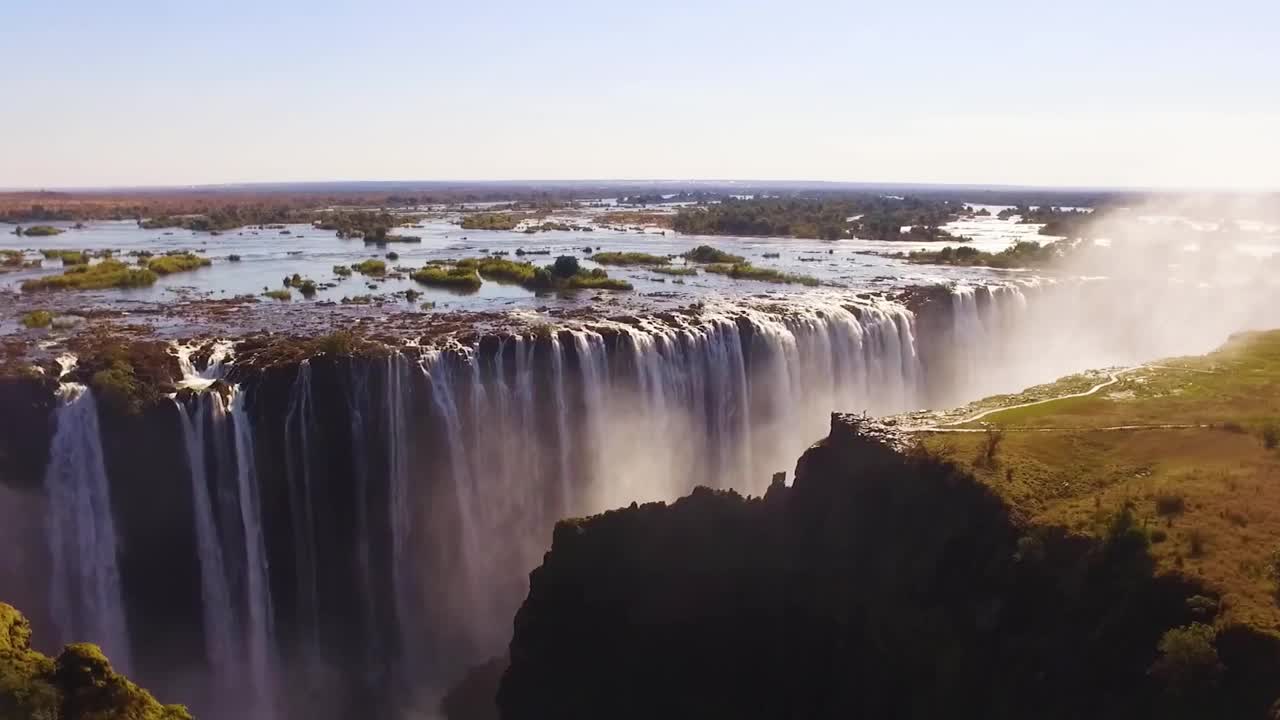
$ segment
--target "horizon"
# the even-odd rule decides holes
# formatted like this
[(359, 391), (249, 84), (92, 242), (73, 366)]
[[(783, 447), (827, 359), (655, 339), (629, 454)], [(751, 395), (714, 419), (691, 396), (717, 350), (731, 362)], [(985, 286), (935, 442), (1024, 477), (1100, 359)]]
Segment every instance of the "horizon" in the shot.
[(693, 8), (661, 0), (638, 11), (566, 0), (542, 8), (502, 2), (481, 8), (424, 6), (393, 0), (370, 6), (229, 3), (210, 10), (145, 0), (120, 9), (76, 0), (58, 5), (10, 7), (0, 13), (0, 63), (17, 70), (0, 76), (0, 93), (17, 102), (0, 120), (0, 136), (14, 139), (0, 168), (0, 188), (102, 188), (419, 179), (561, 181), (573, 178), (768, 178), (785, 181), (998, 185), (1022, 187), (1261, 190), (1280, 189), (1280, 97), (1264, 91), (1280, 55), (1267, 30), (1280, 20), (1280, 10), (1256, 0), (1233, 0), (1209, 8), (1178, 2), (1154, 12), (1093, 1), (1048, 16), (1008, 0), (989, 0), (959, 8), (931, 1), (906, 7), (855, 6), (812, 0), (779, 11), (764, 4), (719, 2)]

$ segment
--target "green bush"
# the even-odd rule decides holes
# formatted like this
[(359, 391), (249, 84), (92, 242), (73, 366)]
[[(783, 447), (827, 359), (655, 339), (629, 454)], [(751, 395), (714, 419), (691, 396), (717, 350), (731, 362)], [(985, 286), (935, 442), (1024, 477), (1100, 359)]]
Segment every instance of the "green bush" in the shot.
[(698, 272), (696, 268), (687, 266), (661, 266), (648, 268), (650, 271), (664, 275), (681, 276), (696, 276)]
[(54, 236), (63, 233), (65, 230), (52, 226), (41, 225), (27, 228), (22, 232), (23, 235), (33, 237)]
[(353, 265), (352, 264), (351, 269), (364, 275), (381, 276), (385, 274), (386, 270), (386, 264), (383, 260), (373, 259), (369, 259)]
[(1169, 692), (1179, 696), (1195, 695), (1215, 687), (1225, 669), (1220, 660), (1215, 645), (1216, 633), (1213, 627), (1202, 623), (1193, 624), (1168, 630), (1161, 638), (1158, 644), (1159, 656), (1149, 670), (1150, 675), (1162, 681)]
[(45, 310), (36, 310), (25, 313), (21, 319), (21, 323), (26, 327), (32, 329), (49, 327), (52, 323), (54, 316), (52, 312)]
[(591, 259), (600, 264), (624, 266), (641, 265), (667, 265), (671, 262), (668, 257), (636, 252), (601, 252), (593, 255)]
[(281, 301), (287, 301), (291, 300), (292, 294), (289, 289), (277, 289), (275, 290), (271, 290), (263, 293), (264, 296)]
[(1155, 506), (1158, 514), (1164, 516), (1180, 514), (1185, 510), (1185, 499), (1180, 495), (1173, 493), (1161, 493), (1155, 497)]
[(332, 269), (334, 274), (340, 277), (350, 277), (352, 274), (352, 270), (347, 265), (335, 265)]
[(481, 279), (474, 268), (468, 267), (456, 267), (448, 268), (437, 266), (426, 266), (412, 273), (410, 277), (414, 280), (425, 285), (447, 287), (470, 290), (478, 289), (482, 284)]
[(211, 265), (210, 260), (191, 253), (175, 254), (153, 258), (147, 262), (147, 268), (158, 275), (165, 275), (192, 270)]
[(684, 258), (691, 261), (700, 263), (739, 264), (746, 262), (745, 258), (725, 252), (710, 246), (705, 245), (701, 245), (683, 254)]

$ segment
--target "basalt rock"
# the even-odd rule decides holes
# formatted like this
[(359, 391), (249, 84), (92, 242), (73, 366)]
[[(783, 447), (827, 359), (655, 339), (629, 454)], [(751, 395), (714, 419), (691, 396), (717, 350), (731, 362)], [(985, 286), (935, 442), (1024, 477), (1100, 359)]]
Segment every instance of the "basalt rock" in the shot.
[[(1212, 593), (1185, 577), (1154, 576), (1145, 543), (1078, 537), (1060, 528), (1023, 526), (1000, 497), (951, 464), (904, 445), (892, 428), (836, 414), (829, 437), (810, 448), (799, 461), (793, 485), (774, 483), (762, 499), (702, 488), (671, 504), (648, 503), (556, 525), (552, 549), (530, 577), (530, 593), (515, 618), (509, 665), (496, 697), (502, 718), (802, 717), (930, 718), (948, 716), (996, 718), (1175, 717), (1210, 711), (1217, 717), (1262, 718), (1280, 689), (1276, 640), (1238, 627), (1221, 632), (1219, 642), (1226, 673), (1219, 687), (1204, 696), (1175, 697), (1147, 673), (1163, 631), (1195, 620), (1185, 599)], [(1043, 552), (1019, 553), (1029, 536)], [(454, 706), (450, 717), (473, 717)]]

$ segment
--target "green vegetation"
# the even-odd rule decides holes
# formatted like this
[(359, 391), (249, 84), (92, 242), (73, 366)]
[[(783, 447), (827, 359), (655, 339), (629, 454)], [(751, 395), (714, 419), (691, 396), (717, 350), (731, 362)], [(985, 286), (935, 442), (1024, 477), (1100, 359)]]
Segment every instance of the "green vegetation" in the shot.
[(60, 259), (63, 265), (80, 265), (87, 264), (90, 260), (88, 253), (77, 250), (68, 250), (44, 249), (40, 251), (46, 259)]
[(341, 277), (349, 277), (353, 274), (351, 268), (345, 265), (336, 265), (331, 269), (335, 275)]
[(704, 266), (706, 272), (725, 275), (737, 279), (745, 279), (784, 284), (800, 284), (811, 287), (820, 285), (820, 281), (810, 276), (784, 273), (775, 269), (757, 267), (745, 262), (730, 264), (717, 263)]
[(696, 268), (688, 266), (661, 266), (649, 268), (650, 271), (664, 275), (681, 276), (695, 276), (699, 273)]
[(292, 291), (286, 288), (270, 290), (263, 293), (264, 296), (279, 301), (290, 301), (292, 297)]
[(593, 255), (591, 259), (600, 264), (607, 265), (627, 266), (642, 265), (655, 265), (660, 266), (670, 264), (670, 259), (664, 256), (635, 252), (601, 252)]
[(1216, 632), (1212, 626), (1201, 623), (1194, 623), (1187, 626), (1171, 629), (1164, 634), (1158, 645), (1160, 655), (1150, 669), (1150, 674), (1163, 681), (1170, 692), (1179, 696), (1194, 696), (1199, 695), (1215, 687), (1225, 669), (1219, 658), (1215, 644)]
[(23, 235), (30, 237), (40, 237), (53, 236), (61, 234), (65, 231), (56, 227), (44, 225), (39, 225), (26, 228), (22, 231)]
[(956, 247), (948, 246), (936, 251), (922, 250), (912, 252), (906, 256), (908, 262), (915, 264), (931, 264), (965, 266), (980, 266), (1006, 269), (1025, 268), (1041, 268), (1054, 264), (1073, 252), (1077, 248), (1070, 240), (1061, 240), (1043, 245), (1033, 241), (1019, 241), (1013, 246), (998, 253), (982, 251), (969, 247)]
[[(907, 197), (901, 198), (869, 194), (835, 199), (773, 198), (738, 199), (728, 197), (720, 203), (681, 208), (674, 218), (673, 228), (682, 233), (716, 235), (781, 236), (835, 240), (851, 237), (884, 240), (918, 239), (921, 234), (940, 237), (946, 235), (938, 228), (965, 213), (963, 205), (958, 202)], [(901, 228), (911, 226), (914, 236), (902, 233)]]
[(681, 255), (688, 261), (702, 263), (733, 264), (738, 264), (746, 262), (745, 258), (725, 252), (713, 247), (705, 245), (701, 245)]
[(24, 281), (21, 286), (24, 291), (59, 290), (87, 290), (113, 288), (132, 288), (150, 286), (156, 282), (158, 275), (149, 269), (131, 267), (117, 260), (106, 260), (94, 265), (76, 265), (65, 270), (63, 274), (43, 277)]
[(313, 280), (305, 279), (299, 274), (296, 273), (291, 276), (284, 279), (284, 286), (287, 288), (293, 288), (298, 289), (301, 295), (305, 298), (310, 298), (314, 296), (318, 289), (318, 285)]
[(99, 648), (91, 643), (68, 644), (54, 660), (31, 648), (31, 625), (15, 608), (0, 602), (0, 716), (6, 719), (57, 720), (192, 720), (184, 706), (162, 705), (146, 691), (115, 672)]
[(33, 329), (49, 327), (52, 323), (54, 316), (52, 312), (45, 310), (35, 310), (23, 314), (21, 318), (21, 323), (29, 329)]
[(1051, 206), (1037, 206), (1020, 205), (1002, 210), (997, 216), (1001, 219), (1007, 219), (1013, 216), (1019, 216), (1019, 224), (1029, 224), (1044, 223), (1043, 227), (1037, 232), (1042, 235), (1064, 236), (1070, 239), (1087, 237), (1087, 228), (1095, 218), (1094, 212), (1087, 210), (1066, 210)]
[[(1117, 376), (1115, 383), (1093, 394), (1019, 407), (1019, 396), (999, 399), (1006, 408), (959, 428), (999, 433), (997, 462), (985, 462), (988, 432), (941, 432), (922, 436), (925, 446), (964, 465), (1032, 522), (1100, 536), (1113, 532), (1117, 510), (1124, 510), (1151, 541), (1150, 552), (1159, 569), (1203, 578), (1222, 597), (1219, 626), (1236, 623), (1264, 629), (1280, 626), (1272, 552), (1280, 543), (1280, 486), (1273, 481), (1280, 469), (1278, 450), (1267, 447), (1266, 430), (1280, 419), (1280, 331), (1237, 335), (1221, 349), (1203, 357), (1170, 359)], [(1058, 395), (1073, 393), (1106, 380), (1095, 375), (1064, 378)], [(1023, 403), (1054, 397), (1053, 386), (1042, 386)]]
[(221, 232), (248, 226), (279, 226), (285, 223), (298, 221), (304, 218), (290, 208), (282, 206), (269, 206), (256, 203), (227, 204), (213, 209), (204, 208), (201, 212), (182, 214), (162, 214), (138, 220), (139, 226), (146, 229), (180, 228), (200, 232)]
[(22, 266), (24, 259), (22, 251), (4, 249), (0, 249), (0, 267), (6, 267), (13, 268)]
[(508, 231), (512, 230), (528, 217), (525, 213), (501, 212), (472, 213), (464, 216), (461, 221), (461, 228), (471, 230), (499, 230)]
[(466, 290), (477, 290), (483, 282), (474, 267), (458, 267), (446, 268), (438, 266), (426, 266), (412, 273), (410, 278), (425, 285), (447, 287)]
[(369, 259), (352, 265), (351, 269), (361, 274), (373, 276), (381, 276), (386, 274), (386, 264), (383, 260), (373, 259)]
[(451, 264), (456, 268), (476, 271), (483, 279), (519, 285), (533, 291), (551, 291), (583, 289), (632, 290), (633, 286), (625, 281), (610, 278), (603, 269), (585, 270), (580, 267), (576, 258), (571, 256), (560, 256), (552, 266), (540, 267), (530, 263), (513, 261), (502, 258), (469, 258), (450, 263), (434, 263), (439, 264)]
[(168, 254), (150, 259), (145, 267), (158, 275), (165, 275), (192, 270), (211, 265), (210, 260), (188, 252), (180, 254)]

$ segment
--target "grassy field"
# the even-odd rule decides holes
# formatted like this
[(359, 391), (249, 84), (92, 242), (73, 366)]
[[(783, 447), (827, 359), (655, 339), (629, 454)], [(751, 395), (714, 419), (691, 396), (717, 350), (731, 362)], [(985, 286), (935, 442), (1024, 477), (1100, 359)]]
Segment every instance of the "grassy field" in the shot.
[[(1006, 497), (1028, 521), (1061, 525), (1083, 533), (1097, 533), (1118, 508), (1129, 502), (1146, 528), (1159, 569), (1200, 578), (1222, 591), (1225, 611), (1220, 623), (1239, 622), (1280, 633), (1280, 610), (1271, 557), (1280, 547), (1280, 371), (1280, 331), (1239, 335), (1218, 351), (1205, 356), (1162, 361), (1118, 375), (1116, 382), (1090, 395), (994, 412), (977, 421), (923, 434), (925, 445), (971, 468), (976, 476)], [(1004, 396), (973, 407), (1004, 407), (1082, 391), (1100, 382), (1098, 374), (1075, 377), (1037, 388), (1026, 396)], [(989, 462), (986, 449), (994, 440), (998, 448)], [(956, 413), (953, 422), (973, 413)]]

